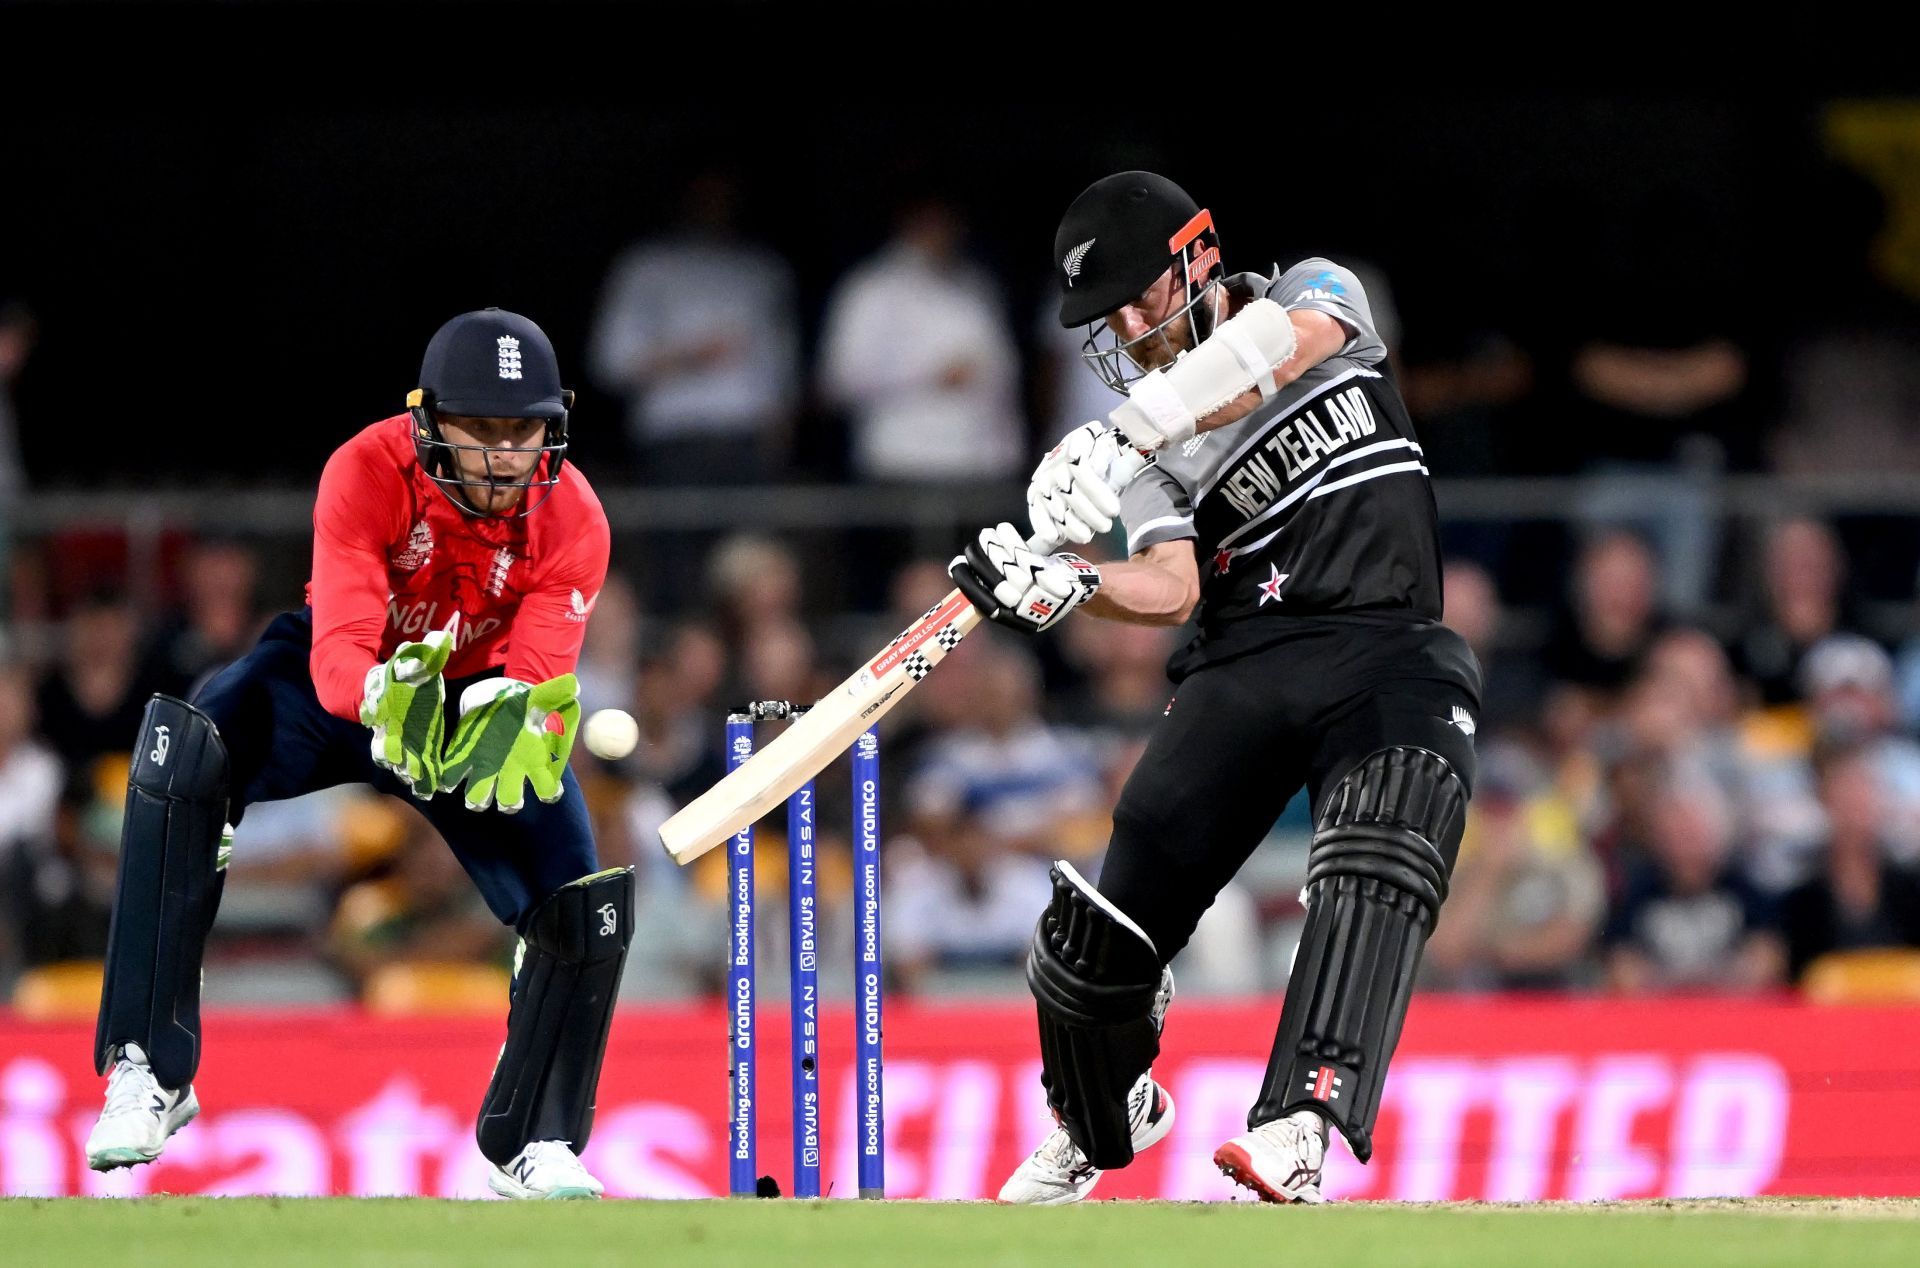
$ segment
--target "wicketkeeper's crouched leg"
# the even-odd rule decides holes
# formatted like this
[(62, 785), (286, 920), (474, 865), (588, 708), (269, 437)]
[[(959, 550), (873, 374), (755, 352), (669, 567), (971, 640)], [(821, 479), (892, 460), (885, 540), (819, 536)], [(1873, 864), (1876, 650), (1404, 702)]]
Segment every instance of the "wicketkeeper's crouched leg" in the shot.
[(535, 1141), (563, 1141), (576, 1156), (584, 1149), (591, 1131), (597, 1086), (633, 923), (634, 874), (631, 868), (616, 868), (573, 881), (544, 898), (528, 921), (516, 965), (506, 1041), (479, 1116), (476, 1136), (483, 1155), (502, 1168)]
[(228, 809), (229, 765), (226, 746), (214, 721), (194, 705), (159, 694), (147, 706), (130, 771), (117, 881), (95, 1044), (96, 1073), (106, 1074), (124, 1045), (138, 1044), (161, 1087), (180, 1090), (190, 1084), (200, 1063), (200, 983), (205, 944), (219, 903), (224, 877), (219, 853)]

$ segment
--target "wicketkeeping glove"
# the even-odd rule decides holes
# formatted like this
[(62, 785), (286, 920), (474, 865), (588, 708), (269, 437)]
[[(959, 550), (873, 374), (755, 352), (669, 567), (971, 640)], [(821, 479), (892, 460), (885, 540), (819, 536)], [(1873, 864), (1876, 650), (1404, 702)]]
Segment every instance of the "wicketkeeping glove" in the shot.
[(994, 528), (983, 530), (949, 566), (949, 574), (964, 594), (988, 620), (1030, 635), (1051, 627), (1097, 591), (1102, 581), (1097, 567), (1072, 553), (1041, 554), (1034, 551), (1011, 524), (1004, 522)]
[(442, 673), (453, 650), (455, 623), (451, 621), (446, 629), (429, 633), (423, 641), (400, 644), (389, 660), (368, 670), (360, 710), (361, 723), (372, 728), (371, 751), (374, 762), (400, 779), (417, 799), (429, 800), (441, 786), (445, 691)]
[(1026, 497), (1030, 525), (1037, 538), (1062, 543), (1084, 543), (1109, 530), (1120, 511), (1120, 493), (1151, 461), (1117, 431), (1100, 422), (1090, 422), (1070, 432), (1040, 461), (1031, 478)]
[[(562, 778), (580, 721), (577, 678), (571, 672), (536, 685), (513, 681), (490, 699), (475, 705), (461, 716), (447, 751), (441, 787), (450, 790), (465, 781), (464, 803), (469, 810), (483, 811), (495, 806), (507, 814), (521, 810), (528, 784), (542, 802), (552, 803), (562, 796)], [(557, 730), (548, 720), (557, 718)]]

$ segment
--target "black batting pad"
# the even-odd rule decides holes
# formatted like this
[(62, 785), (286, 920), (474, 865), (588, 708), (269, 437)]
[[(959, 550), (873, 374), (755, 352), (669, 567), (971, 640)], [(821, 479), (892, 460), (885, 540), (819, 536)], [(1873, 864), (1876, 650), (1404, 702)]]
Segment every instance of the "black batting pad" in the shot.
[(1053, 897), (1036, 930), (1027, 965), (1028, 982), (1037, 1001), (1044, 1084), (1049, 1103), (1076, 1144), (1095, 1166), (1108, 1169), (1126, 1166), (1133, 1158), (1127, 1092), (1158, 1056), (1160, 1027), (1155, 1002), (1162, 989), (1163, 970), (1157, 952), (1145, 933), (1062, 860), (1052, 868)]
[(1359, 1160), (1367, 1161), (1386, 1069), (1401, 1032), (1422, 952), (1445, 896), (1467, 801), (1466, 789), (1443, 757), (1423, 749), (1401, 747), (1376, 751), (1345, 777), (1327, 803), (1309, 855), (1308, 918), (1298, 947), (1261, 1098), (1249, 1116), (1249, 1128), (1310, 1106), (1341, 1129)]

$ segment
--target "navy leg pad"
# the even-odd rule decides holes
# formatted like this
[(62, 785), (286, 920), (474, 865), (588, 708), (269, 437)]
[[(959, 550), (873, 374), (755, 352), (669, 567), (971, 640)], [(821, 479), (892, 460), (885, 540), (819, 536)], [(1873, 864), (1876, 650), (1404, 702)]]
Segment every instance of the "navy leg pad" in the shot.
[(534, 1140), (561, 1140), (579, 1154), (590, 1136), (598, 1081), (624, 961), (632, 935), (634, 880), (632, 868), (616, 868), (569, 883), (544, 899), (530, 920), (514, 984), (506, 1042), (478, 1118), (477, 1139), (483, 1155), (502, 1167)]
[(205, 943), (218, 906), (224, 874), (217, 869), (217, 854), (228, 810), (229, 758), (217, 727), (204, 712), (174, 697), (155, 695), (146, 708), (130, 771), (117, 883), (96, 1039), (96, 1071), (104, 1074), (123, 1044), (140, 1043), (161, 1086), (178, 1089), (192, 1082), (200, 1057), (200, 982)]

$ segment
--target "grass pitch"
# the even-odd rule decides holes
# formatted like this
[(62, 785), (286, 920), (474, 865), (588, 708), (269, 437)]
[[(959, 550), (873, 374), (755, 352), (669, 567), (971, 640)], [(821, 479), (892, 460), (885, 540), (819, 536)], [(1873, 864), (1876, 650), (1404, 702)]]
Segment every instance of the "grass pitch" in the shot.
[(0, 1199), (0, 1262), (25, 1266), (118, 1263), (147, 1268), (223, 1265), (490, 1265), (804, 1264), (809, 1265), (1118, 1265), (1306, 1264), (1447, 1266), (1634, 1265), (1911, 1265), (1920, 1262), (1920, 1201), (1789, 1199), (1539, 1206), (1342, 1204), (1319, 1208), (1279, 1208), (1252, 1204), (1095, 1203), (1056, 1209), (1008, 1208), (986, 1204), (740, 1201), (521, 1204), (408, 1200), (151, 1198), (138, 1200)]

